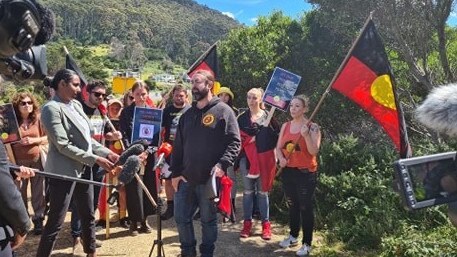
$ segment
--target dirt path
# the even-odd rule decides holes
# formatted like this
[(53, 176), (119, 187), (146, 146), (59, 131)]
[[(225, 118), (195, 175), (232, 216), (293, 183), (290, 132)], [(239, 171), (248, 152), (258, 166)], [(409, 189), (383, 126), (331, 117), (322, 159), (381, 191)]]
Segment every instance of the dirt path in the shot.
[[(253, 236), (246, 239), (240, 239), (239, 234), (242, 227), (242, 221), (238, 220), (235, 224), (219, 222), (218, 226), (219, 230), (215, 253), (215, 257), (227, 257), (240, 256), (244, 257), (265, 256), (265, 257), (272, 256), (278, 257), (287, 256), (295, 256), (295, 252), (299, 246), (284, 250), (280, 249), (278, 244), (287, 232), (287, 228), (276, 224), (272, 224), (273, 236), (270, 241), (265, 241), (260, 238), (261, 230), (261, 225), (259, 220), (254, 222)], [(116, 224), (112, 224), (110, 231), (111, 234), (109, 239), (105, 239), (105, 230), (101, 230), (97, 232), (97, 238), (101, 240), (103, 244), (97, 251), (97, 256), (120, 256), (139, 257), (148, 256), (157, 237), (156, 216), (150, 216), (148, 220), (153, 229), (152, 234), (140, 234), (134, 237), (130, 236), (127, 229), (121, 227)], [(172, 257), (177, 256), (180, 252), (178, 236), (174, 220), (173, 219), (162, 222), (162, 235), (164, 246), (164, 256)], [(70, 234), (70, 212), (68, 212), (64, 226), (58, 237), (53, 253), (55, 257), (72, 256), (72, 238)], [(22, 257), (30, 257), (35, 256), (40, 237), (31, 234), (26, 238), (26, 242), (20, 248), (17, 256)], [(197, 246), (201, 241), (201, 227), (199, 221), (194, 221), (195, 229), (197, 236)], [(241, 217), (242, 213), (241, 202), (241, 194), (237, 198), (237, 214)], [(151, 256), (157, 257), (157, 246)]]

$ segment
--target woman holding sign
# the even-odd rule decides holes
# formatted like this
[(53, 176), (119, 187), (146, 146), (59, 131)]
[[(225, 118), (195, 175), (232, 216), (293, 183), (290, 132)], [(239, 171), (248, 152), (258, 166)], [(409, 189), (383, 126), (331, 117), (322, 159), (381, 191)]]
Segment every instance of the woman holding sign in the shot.
[[(37, 101), (31, 93), (27, 92), (22, 92), (14, 95), (12, 103), (18, 122), (21, 140), (11, 146), (13, 150), (17, 165), (21, 165), (32, 168), (43, 170), (44, 165), (41, 161), (40, 154), (40, 147), (48, 144), (47, 137), (42, 127), (39, 117), (39, 106)], [(19, 186), (25, 206), (28, 206), (27, 201), (27, 189), (29, 182), (31, 183), (32, 205), (34, 213), (32, 220), (34, 224), (34, 234), (37, 235), (41, 234), (43, 227), (44, 213), (46, 204), (45, 199), (44, 176), (36, 176), (29, 178), (23, 179), (18, 182)]]
[(247, 102), (249, 109), (238, 117), (238, 121), (242, 143), (242, 151), (239, 164), (241, 173), (243, 177), (243, 200), (244, 222), (240, 237), (246, 238), (251, 235), (252, 223), (252, 212), (254, 204), (254, 195), (257, 190), (257, 198), (262, 224), (262, 239), (267, 240), (271, 239), (271, 231), (269, 217), (269, 199), (268, 195), (273, 183), (275, 171), (275, 165), (274, 148), (276, 144), (279, 129), (279, 125), (274, 121), (268, 122), (268, 114), (265, 110), (262, 101), (263, 89), (259, 88), (251, 88), (247, 94)]
[[(134, 178), (131, 182), (125, 185), (127, 200), (127, 209), (130, 222), (130, 226), (129, 231), (131, 235), (135, 235), (138, 233), (150, 233), (151, 229), (146, 221), (147, 216), (155, 214), (155, 209), (145, 196), (143, 198), (143, 192), (137, 181)], [(144, 81), (136, 81), (133, 85), (131, 91), (135, 101), (130, 105), (124, 108), (121, 113), (119, 123), (123, 139), (124, 145), (127, 146), (131, 145), (131, 141), (133, 130), (133, 120), (135, 107), (150, 107), (147, 102), (149, 97), (149, 87)], [(156, 175), (153, 169), (154, 163), (154, 155), (149, 155), (144, 169), (143, 180), (146, 186), (156, 202), (157, 202), (157, 190)], [(140, 222), (140, 228), (137, 227)]]
[(301, 226), (303, 232), (302, 247), (296, 252), (297, 256), (307, 256), (311, 251), (311, 246), (314, 224), (313, 201), (314, 192), (316, 187), (317, 155), (320, 147), (321, 135), (318, 125), (307, 119), (304, 115), (308, 110), (308, 98), (302, 95), (293, 97), (290, 106), (290, 113), (292, 120), (282, 125), (281, 130), (276, 148), (276, 152), (280, 167), (283, 168), (282, 177), (283, 188), (289, 207), (289, 218), (290, 234), (287, 238), (280, 242), (280, 246), (284, 248), (298, 244), (298, 237)]

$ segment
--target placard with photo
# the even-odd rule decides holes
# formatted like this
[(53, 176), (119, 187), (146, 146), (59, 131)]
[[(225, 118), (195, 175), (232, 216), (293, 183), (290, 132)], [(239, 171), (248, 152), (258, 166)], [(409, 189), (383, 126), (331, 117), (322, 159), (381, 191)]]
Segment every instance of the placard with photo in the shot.
[(153, 146), (159, 146), (160, 138), (160, 133), (162, 121), (162, 117), (163, 111), (160, 109), (144, 107), (135, 107), (133, 121), (132, 135), (131, 142), (134, 142), (140, 140), (146, 140)]
[(0, 105), (0, 135), (1, 139), (4, 144), (15, 142), (20, 140), (19, 126), (13, 105), (11, 103), (7, 103), (7, 104)]
[(268, 84), (263, 97), (262, 101), (283, 111), (286, 111), (292, 99), (296, 92), (302, 76), (297, 75), (293, 73), (278, 67), (276, 67)]

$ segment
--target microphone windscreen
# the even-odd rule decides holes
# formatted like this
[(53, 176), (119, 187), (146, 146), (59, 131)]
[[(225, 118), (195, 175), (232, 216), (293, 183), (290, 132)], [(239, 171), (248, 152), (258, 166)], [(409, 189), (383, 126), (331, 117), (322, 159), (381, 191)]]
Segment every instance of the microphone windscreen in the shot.
[(123, 166), (122, 170), (118, 176), (118, 180), (124, 184), (126, 184), (130, 183), (134, 176), (139, 170), (141, 166), (139, 157), (135, 155), (131, 155), (133, 156), (128, 157)]
[(145, 151), (145, 149), (143, 145), (141, 144), (133, 144), (120, 155), (119, 160), (117, 164), (123, 165), (127, 160), (130, 156), (138, 155)]
[(37, 9), (39, 14), (41, 17), (41, 28), (38, 33), (35, 39), (34, 45), (40, 45), (44, 44), (50, 40), (55, 30), (55, 16), (53, 12), (48, 8), (43, 6), (35, 1), (34, 3)]
[(433, 130), (453, 136), (457, 135), (457, 84), (450, 84), (442, 86), (433, 89), (426, 98), (424, 102), (416, 109), (416, 115), (418, 120), (423, 124)]

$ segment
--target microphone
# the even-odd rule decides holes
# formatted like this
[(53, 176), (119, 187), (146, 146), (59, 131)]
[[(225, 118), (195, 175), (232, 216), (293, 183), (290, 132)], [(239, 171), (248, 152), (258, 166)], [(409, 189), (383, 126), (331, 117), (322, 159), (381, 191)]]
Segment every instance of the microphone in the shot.
[(133, 144), (120, 155), (119, 160), (116, 164), (117, 165), (123, 165), (127, 160), (130, 156), (136, 156), (140, 154), (145, 151), (145, 147), (140, 143), (137, 143)]
[(118, 176), (118, 180), (124, 184), (127, 184), (131, 182), (131, 181), (138, 172), (141, 167), (140, 158), (136, 155), (131, 155), (133, 156), (129, 156), (122, 167), (122, 171), (121, 172)]
[[(103, 187), (116, 187), (116, 185), (105, 183), (100, 182), (91, 180), (74, 177), (47, 172), (38, 170), (38, 169), (31, 168), (34, 172), (37, 176), (38, 175), (50, 178), (74, 182), (86, 184)], [(20, 166), (9, 164), (9, 167), (10, 171), (14, 172), (18, 177), (19, 175)]]
[(37, 2), (33, 1), (39, 14), (41, 18), (41, 28), (36, 36), (35, 40), (34, 45), (40, 45), (44, 44), (50, 40), (55, 30), (55, 16), (53, 12), (48, 8), (43, 6)]
[(172, 150), (172, 145), (167, 142), (163, 142), (159, 148), (158, 147), (157, 153), (159, 157), (156, 163), (153, 168), (153, 170), (157, 169), (158, 168), (162, 168), (164, 164), (165, 158), (170, 154)]
[(435, 131), (444, 133), (450, 136), (457, 136), (457, 84), (448, 84), (450, 85), (445, 85), (434, 88), (427, 96), (425, 100), (416, 110), (416, 117), (422, 124)]

